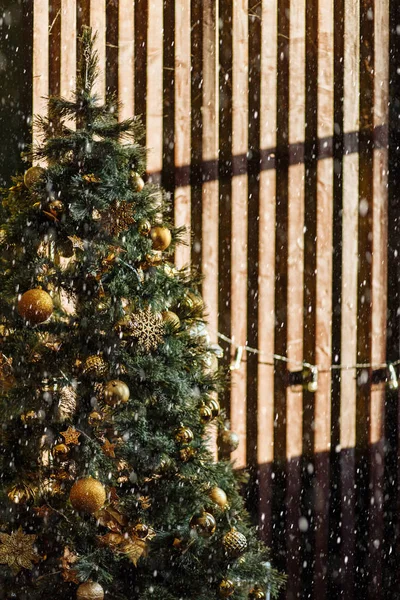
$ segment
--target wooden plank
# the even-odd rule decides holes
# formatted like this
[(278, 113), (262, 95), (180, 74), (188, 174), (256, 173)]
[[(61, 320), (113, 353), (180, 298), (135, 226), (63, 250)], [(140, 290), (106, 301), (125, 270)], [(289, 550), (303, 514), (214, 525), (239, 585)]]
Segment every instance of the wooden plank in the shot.
[[(77, 12), (76, 0), (61, 0), (61, 60), (60, 83), (60, 91), (62, 96), (69, 99), (73, 99), (73, 95), (76, 86), (77, 38), (77, 20), (76, 18)], [(74, 127), (74, 122), (70, 121), (66, 123), (69, 127)]]
[[(232, 72), (232, 148), (233, 162), (232, 195), (231, 270), (231, 336), (236, 346), (245, 346), (247, 337), (247, 200), (247, 178), (248, 120), (248, 0), (233, 0), (232, 42), (233, 55)], [(243, 360), (240, 368), (232, 372), (231, 417), (232, 429), (238, 434), (240, 441), (239, 448), (231, 455), (238, 469), (246, 466), (246, 365)]]
[[(48, 35), (49, 21), (49, 0), (38, 0), (34, 3), (33, 12), (33, 87), (32, 109), (33, 115), (41, 115), (43, 116), (47, 114), (47, 103), (46, 98), (49, 92), (49, 39)], [(36, 147), (41, 141), (41, 137), (35, 125), (33, 128), (33, 143)], [(40, 161), (35, 161), (35, 164), (41, 164)]]
[(331, 325), (332, 303), (332, 253), (333, 231), (333, 157), (321, 158), (325, 154), (327, 146), (334, 136), (334, 75), (333, 71), (334, 37), (333, 33), (334, 21), (334, 9), (333, 0), (319, 0), (318, 7), (318, 118), (319, 157), (317, 169), (317, 241), (316, 245), (317, 257), (316, 290), (316, 362), (320, 369), (318, 388), (315, 397), (315, 423), (314, 442), (315, 464), (315, 517), (316, 521), (315, 542), (315, 579), (314, 584), (315, 596), (320, 600), (326, 599), (327, 581), (325, 570), (328, 552), (329, 524), (329, 487), (330, 479), (329, 456), (331, 444), (331, 377), (330, 366), (332, 362), (332, 336)]
[(49, 3), (49, 90), (48, 94), (51, 96), (56, 96), (60, 95), (61, 64), (61, 60), (60, 56), (61, 52), (61, 0), (50, 0)]
[[(373, 234), (372, 277), (371, 360), (373, 364), (385, 363), (386, 358), (387, 302), (388, 216), (387, 212), (388, 190), (388, 136), (389, 114), (389, 0), (374, 1), (374, 110), (373, 114), (374, 134), (373, 167)], [(384, 466), (385, 452), (384, 447), (385, 425), (385, 384), (379, 384), (371, 389), (369, 442), (370, 446), (370, 488), (371, 492), (370, 503), (369, 550), (371, 569), (369, 587), (369, 598), (384, 598), (382, 570), (384, 533), (383, 511), (384, 491)]]
[(274, 457), (274, 367), (263, 363), (270, 362), (274, 351), (275, 305), (275, 248), (273, 230), (275, 222), (276, 182), (275, 158), (277, 114), (276, 116), (277, 82), (276, 78), (277, 58), (277, 22), (278, 0), (263, 0), (262, 5), (261, 41), (260, 146), (259, 217), (259, 251), (258, 255), (259, 269), (258, 295), (259, 299), (258, 336), (258, 347), (261, 353), (258, 369), (258, 425), (257, 452), (259, 468), (259, 524), (262, 537), (267, 544), (271, 544), (272, 536), (271, 504), (272, 500), (272, 465)]
[[(289, 309), (287, 313), (287, 355), (290, 360), (299, 363), (303, 360), (303, 321), (304, 229), (304, 184), (305, 176), (304, 153), (305, 129), (305, 13), (306, 6), (305, 0), (292, 0), (290, 6), (289, 61), (289, 150), (290, 162), (288, 178), (288, 215), (287, 302)], [(301, 597), (301, 535), (299, 527), (299, 510), (301, 491), (301, 460), (303, 445), (303, 398), (302, 387), (287, 387), (286, 398), (286, 443), (287, 477), (286, 502), (287, 510), (287, 528), (288, 534), (286, 540), (287, 553), (288, 595), (294, 598)], [(302, 370), (298, 364), (289, 363), (288, 370), (293, 371)]]
[(130, 118), (134, 115), (135, 109), (134, 97), (135, 91), (135, 75), (134, 71), (135, 55), (134, 2), (131, 0), (119, 0), (118, 27), (119, 32), (118, 51), (118, 94), (119, 98), (122, 103), (119, 114), (119, 120)]
[[(218, 343), (218, 293), (219, 275), (218, 268), (219, 230), (218, 226), (219, 218), (219, 196), (218, 173), (219, 140), (218, 117), (219, 98), (218, 75), (219, 54), (218, 41), (218, 4), (211, 0), (203, 0), (203, 68), (202, 111), (202, 174), (203, 178), (202, 193), (202, 272), (203, 276), (202, 295), (207, 311), (207, 317), (212, 343)], [(213, 432), (210, 449), (217, 459), (216, 432)]]
[[(340, 359), (342, 364), (351, 366), (357, 364), (357, 291), (358, 253), (359, 156), (349, 145), (358, 129), (359, 117), (359, 15), (360, 5), (359, 0), (345, 0), (344, 47), (344, 82), (343, 115), (344, 148), (343, 167), (342, 266), (341, 311), (342, 309)], [(342, 592), (346, 599), (354, 597), (354, 577), (355, 537), (354, 533), (355, 513), (354, 487), (355, 483), (356, 408), (356, 369), (346, 369), (341, 371), (340, 432), (341, 509), (342, 515), (341, 537), (342, 541), (340, 566), (344, 575), (342, 579)]]
[(90, 0), (90, 25), (97, 36), (95, 47), (98, 53), (99, 65), (99, 75), (96, 81), (94, 89), (100, 100), (100, 101), (104, 101), (106, 92), (106, 0)]
[(148, 7), (147, 53), (147, 96), (146, 119), (146, 145), (149, 150), (147, 164), (147, 169), (150, 181), (157, 183), (161, 183), (163, 124), (163, 0), (148, 0)]
[(175, 216), (175, 227), (185, 226), (189, 230), (185, 238), (187, 245), (178, 247), (175, 253), (175, 264), (179, 268), (189, 264), (191, 252), (190, 241), (191, 211), (190, 176), (191, 136), (191, 9), (190, 0), (183, 0), (175, 3), (175, 145), (174, 149), (176, 173), (175, 178), (174, 212)]

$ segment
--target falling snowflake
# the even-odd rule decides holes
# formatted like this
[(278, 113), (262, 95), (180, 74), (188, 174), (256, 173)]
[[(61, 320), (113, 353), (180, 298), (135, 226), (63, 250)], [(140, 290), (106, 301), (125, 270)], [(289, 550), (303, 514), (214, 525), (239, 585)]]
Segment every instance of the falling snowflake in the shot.
[(152, 312), (149, 306), (146, 309), (137, 311), (131, 318), (131, 335), (137, 339), (140, 349), (149, 352), (157, 349), (160, 344), (163, 340), (164, 326), (161, 315)]

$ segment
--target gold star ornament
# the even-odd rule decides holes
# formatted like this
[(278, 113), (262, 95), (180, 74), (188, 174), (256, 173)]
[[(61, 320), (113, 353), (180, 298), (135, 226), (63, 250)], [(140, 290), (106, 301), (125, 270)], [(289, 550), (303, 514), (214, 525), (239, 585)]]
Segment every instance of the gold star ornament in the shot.
[(61, 434), (64, 438), (66, 446), (67, 445), (79, 445), (79, 438), (81, 434), (74, 428), (73, 428), (69, 426), (67, 430), (63, 432), (61, 432)]
[(39, 562), (40, 558), (36, 552), (34, 546), (37, 536), (25, 534), (21, 527), (17, 531), (10, 534), (0, 533), (0, 564), (4, 564), (10, 567), (15, 574), (18, 574), (21, 569), (24, 568), (30, 570), (33, 568), (33, 564)]

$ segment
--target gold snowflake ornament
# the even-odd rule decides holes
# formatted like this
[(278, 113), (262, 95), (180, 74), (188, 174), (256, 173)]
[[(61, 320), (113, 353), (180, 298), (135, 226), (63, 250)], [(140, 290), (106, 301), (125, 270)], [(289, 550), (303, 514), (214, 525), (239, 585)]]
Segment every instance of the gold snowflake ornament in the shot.
[(131, 203), (114, 201), (111, 205), (109, 209), (101, 214), (101, 224), (108, 233), (113, 236), (117, 236), (122, 232), (129, 229), (131, 225), (135, 224), (135, 220), (133, 217), (133, 206)]
[(152, 311), (149, 306), (146, 309), (137, 311), (131, 318), (131, 335), (136, 338), (140, 349), (149, 352), (156, 350), (163, 340), (164, 324), (161, 315)]
[(20, 526), (17, 532), (12, 532), (11, 535), (4, 533), (0, 533), (0, 563), (8, 565), (16, 575), (23, 568), (31, 570), (33, 567), (33, 563), (37, 563), (40, 559), (35, 550), (34, 546), (37, 536), (25, 534)]

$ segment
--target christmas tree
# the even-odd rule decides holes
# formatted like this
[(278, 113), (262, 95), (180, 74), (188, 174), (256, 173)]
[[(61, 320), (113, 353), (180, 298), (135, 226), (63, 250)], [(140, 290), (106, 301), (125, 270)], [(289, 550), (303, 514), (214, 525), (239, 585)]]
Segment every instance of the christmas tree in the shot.
[(170, 263), (176, 244), (182, 243), (183, 230), (174, 228), (168, 219), (169, 199), (160, 188), (143, 182), (146, 154), (141, 142), (141, 124), (135, 119), (118, 122), (118, 105), (113, 97), (101, 104), (93, 91), (98, 63), (90, 29), (82, 31), (80, 73), (74, 99), (50, 98), (48, 117), (37, 120), (44, 137), (29, 157), (34, 163), (3, 195), (2, 208), (0, 290), (1, 325), (0, 366), (1, 432), (0, 598), (151, 600), (209, 600), (213, 598), (258, 599), (277, 594), (283, 578), (268, 567), (268, 551), (259, 541), (244, 507), (230, 460), (215, 462), (207, 447), (207, 429), (212, 421), (219, 426), (219, 444), (226, 456), (238, 441), (227, 426), (217, 399), (225, 380), (207, 336), (198, 277), (187, 268), (178, 270)]

